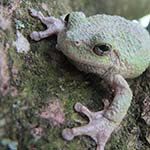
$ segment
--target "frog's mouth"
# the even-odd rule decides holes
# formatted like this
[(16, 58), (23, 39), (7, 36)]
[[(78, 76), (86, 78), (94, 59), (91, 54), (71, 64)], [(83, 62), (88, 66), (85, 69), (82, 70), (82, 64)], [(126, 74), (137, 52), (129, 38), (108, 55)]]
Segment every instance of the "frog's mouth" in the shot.
[(77, 56), (71, 52), (69, 51), (62, 51), (62, 53), (66, 56), (68, 56), (66, 57), (73, 61), (77, 63), (86, 65), (91, 66), (98, 68), (103, 68), (104, 66), (104, 64), (102, 63), (98, 63), (100, 62), (90, 60), (86, 58), (79, 56), (81, 57)]
[(113, 73), (111, 68), (114, 68), (110, 65), (108, 65), (101, 63), (100, 63), (93, 61), (87, 59), (83, 57), (83, 58), (77, 56), (72, 53), (67, 51), (63, 51), (63, 54), (68, 58), (70, 62), (76, 66), (80, 71), (83, 71), (89, 73), (94, 73), (98, 75), (103, 78), (107, 75)]

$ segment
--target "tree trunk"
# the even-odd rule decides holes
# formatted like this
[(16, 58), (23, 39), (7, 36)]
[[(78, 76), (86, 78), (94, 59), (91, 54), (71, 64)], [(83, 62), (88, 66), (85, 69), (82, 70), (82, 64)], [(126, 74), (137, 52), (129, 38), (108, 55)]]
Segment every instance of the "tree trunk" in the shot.
[[(78, 0), (74, 1), (70, 0), (42, 0), (32, 0), (34, 1), (24, 0), (10, 1), (4, 0), (5, 7), (0, 6), (0, 91), (1, 95), (0, 102), (0, 150), (11, 149), (28, 150), (63, 150), (85, 150), (89, 149), (94, 150), (96, 147), (95, 143), (91, 139), (84, 137), (79, 137), (70, 142), (64, 141), (61, 136), (61, 132), (64, 128), (77, 126), (86, 122), (85, 117), (80, 118), (78, 114), (74, 112), (73, 107), (76, 102), (83, 102), (90, 110), (97, 111), (103, 108), (102, 98), (107, 98), (111, 102), (113, 95), (113, 93), (110, 87), (104, 83), (104, 81), (93, 75), (88, 75), (79, 71), (73, 66), (70, 63), (62, 53), (58, 52), (55, 47), (56, 43), (56, 35), (38, 42), (34, 42), (29, 38), (29, 34), (34, 30), (41, 30), (46, 28), (40, 22), (28, 14), (28, 8), (32, 7), (43, 12), (46, 15), (53, 15), (57, 17), (61, 15), (66, 14), (73, 10), (80, 10), (85, 11), (87, 15), (99, 13), (118, 14), (130, 18), (138, 18), (150, 11), (149, 0), (135, 0), (131, 1), (125, 0), (119, 1), (121, 0), (97, 0), (93, 1), (87, 0)], [(129, 81), (134, 94), (132, 104), (128, 112), (127, 116), (122, 123), (119, 129), (112, 135), (110, 140), (106, 146), (106, 150), (137, 150), (137, 146), (141, 150), (149, 150), (148, 140), (146, 141), (147, 136), (150, 131), (146, 124), (141, 118), (143, 101), (146, 97), (150, 97), (150, 79), (148, 74), (146, 71), (141, 77)], [(44, 115), (48, 108), (51, 108), (50, 118), (46, 119), (41, 118), (40, 114)], [(56, 98), (60, 105), (54, 105), (53, 101)], [(63, 115), (61, 117), (62, 112), (65, 113), (65, 119)], [(30, 47), (30, 49), (27, 53), (28, 47)], [(53, 104), (51, 107), (48, 105)]]

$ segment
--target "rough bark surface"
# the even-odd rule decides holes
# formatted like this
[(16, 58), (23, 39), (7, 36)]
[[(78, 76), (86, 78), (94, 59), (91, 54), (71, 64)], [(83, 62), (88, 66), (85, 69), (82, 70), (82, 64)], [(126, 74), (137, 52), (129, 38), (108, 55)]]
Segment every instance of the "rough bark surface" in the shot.
[[(106, 98), (111, 102), (113, 95), (112, 89), (101, 79), (93, 75), (88, 75), (82, 72), (80, 72), (59, 52), (55, 49), (56, 41), (56, 37), (53, 36), (39, 42), (35, 42), (30, 39), (28, 35), (34, 30), (46, 29), (40, 22), (29, 16), (28, 9), (32, 7), (41, 11), (46, 15), (50, 15), (59, 16), (67, 13), (73, 10), (79, 10), (81, 9), (89, 15), (99, 12), (107, 13), (120, 14), (130, 18), (137, 18), (142, 16), (149, 11), (148, 4), (149, 0), (142, 1), (138, 0), (129, 1), (125, 0), (122, 1), (118, 0), (113, 1), (108, 0), (94, 1), (89, 1), (85, 0), (81, 1), (61, 0), (53, 1), (55, 0), (21, 0), (14, 4), (15, 1), (9, 1), (5, 0), (4, 3), (5, 7), (0, 6), (0, 56), (2, 52), (4, 56), (0, 61), (0, 67), (1, 71), (0, 78), (7, 81), (7, 87), (2, 86), (3, 81), (0, 81), (0, 88), (2, 88), (0, 100), (0, 150), (7, 150), (8, 148), (12, 150), (63, 150), (86, 150), (88, 149), (93, 150), (97, 147), (95, 143), (92, 139), (83, 136), (74, 139), (73, 141), (69, 142), (64, 141), (61, 136), (61, 131), (67, 127), (71, 128), (72, 127), (88, 123), (84, 115), (82, 119), (78, 114), (74, 112), (73, 107), (76, 102), (84, 103), (90, 110), (97, 111), (103, 108), (102, 98)], [(141, 115), (143, 111), (143, 103), (144, 99), (150, 97), (150, 71), (148, 70), (136, 79), (128, 80), (134, 95), (131, 106), (126, 117), (125, 117), (117, 131), (112, 135), (106, 146), (106, 150), (150, 150), (150, 128), (142, 118)], [(47, 108), (46, 104), (54, 102), (55, 97), (60, 105), (58, 105), (65, 114), (63, 121), (60, 125), (55, 126), (51, 119), (48, 120), (41, 118), (39, 114), (43, 108)], [(17, 53), (13, 44), (17, 37), (16, 35), (18, 29), (30, 44), (30, 51), (26, 53)], [(140, 12), (132, 13), (134, 12), (131, 6), (134, 6)], [(61, 114), (57, 118), (61, 120)], [(126, 13), (128, 11), (130, 15)]]
[(90, 15), (92, 14), (103, 13), (109, 14), (116, 15), (124, 16), (125, 18), (132, 19), (137, 19), (144, 16), (144, 15), (149, 14), (150, 10), (150, 1), (148, 0), (142, 0), (144, 1), (138, 0), (103, 0), (82, 0), (82, 4), (80, 1), (81, 0), (71, 1), (71, 6), (75, 7), (73, 8), (78, 10), (80, 9)]

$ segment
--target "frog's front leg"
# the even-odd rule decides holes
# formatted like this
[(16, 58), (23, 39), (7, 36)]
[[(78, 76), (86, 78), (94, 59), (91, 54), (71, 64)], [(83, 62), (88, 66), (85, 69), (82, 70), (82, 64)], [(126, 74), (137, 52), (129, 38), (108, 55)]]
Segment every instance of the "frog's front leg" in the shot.
[(37, 18), (41, 20), (41, 22), (47, 26), (47, 29), (44, 31), (36, 32), (38, 31), (33, 31), (30, 35), (31, 39), (36, 40), (34, 41), (38, 41), (42, 39), (52, 35), (54, 34), (58, 34), (65, 26), (65, 22), (63, 20), (56, 18), (52, 16), (48, 17), (45, 17), (40, 11), (36, 11), (36, 10), (31, 8), (30, 10), (29, 8), (29, 11), (30, 15)]
[(89, 124), (85, 125), (85, 126), (69, 129), (68, 128), (63, 130), (62, 135), (64, 139), (68, 140), (72, 140), (75, 136), (82, 135), (87, 135), (93, 138), (97, 144), (97, 150), (104, 150), (105, 145), (111, 134), (118, 126), (126, 114), (131, 102), (132, 98), (132, 93), (127, 82), (126, 81), (121, 75), (114, 75), (109, 78), (108, 81), (114, 89), (115, 91), (115, 96), (112, 102), (109, 106), (105, 107), (104, 110), (97, 112), (92, 112), (86, 108), (86, 107), (79, 103), (78, 102), (75, 106), (75, 110), (79, 112), (84, 113), (89, 119)]

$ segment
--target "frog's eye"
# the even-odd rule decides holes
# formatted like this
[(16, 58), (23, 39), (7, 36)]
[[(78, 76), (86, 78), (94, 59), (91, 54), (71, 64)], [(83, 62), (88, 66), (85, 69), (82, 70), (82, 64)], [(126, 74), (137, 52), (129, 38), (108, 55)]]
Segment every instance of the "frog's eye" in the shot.
[(94, 46), (93, 51), (96, 55), (103, 56), (101, 55), (105, 54), (112, 49), (111, 45), (107, 44), (103, 43), (105, 44), (98, 44)]
[(65, 20), (66, 24), (68, 23), (70, 14), (67, 14), (64, 20)]

